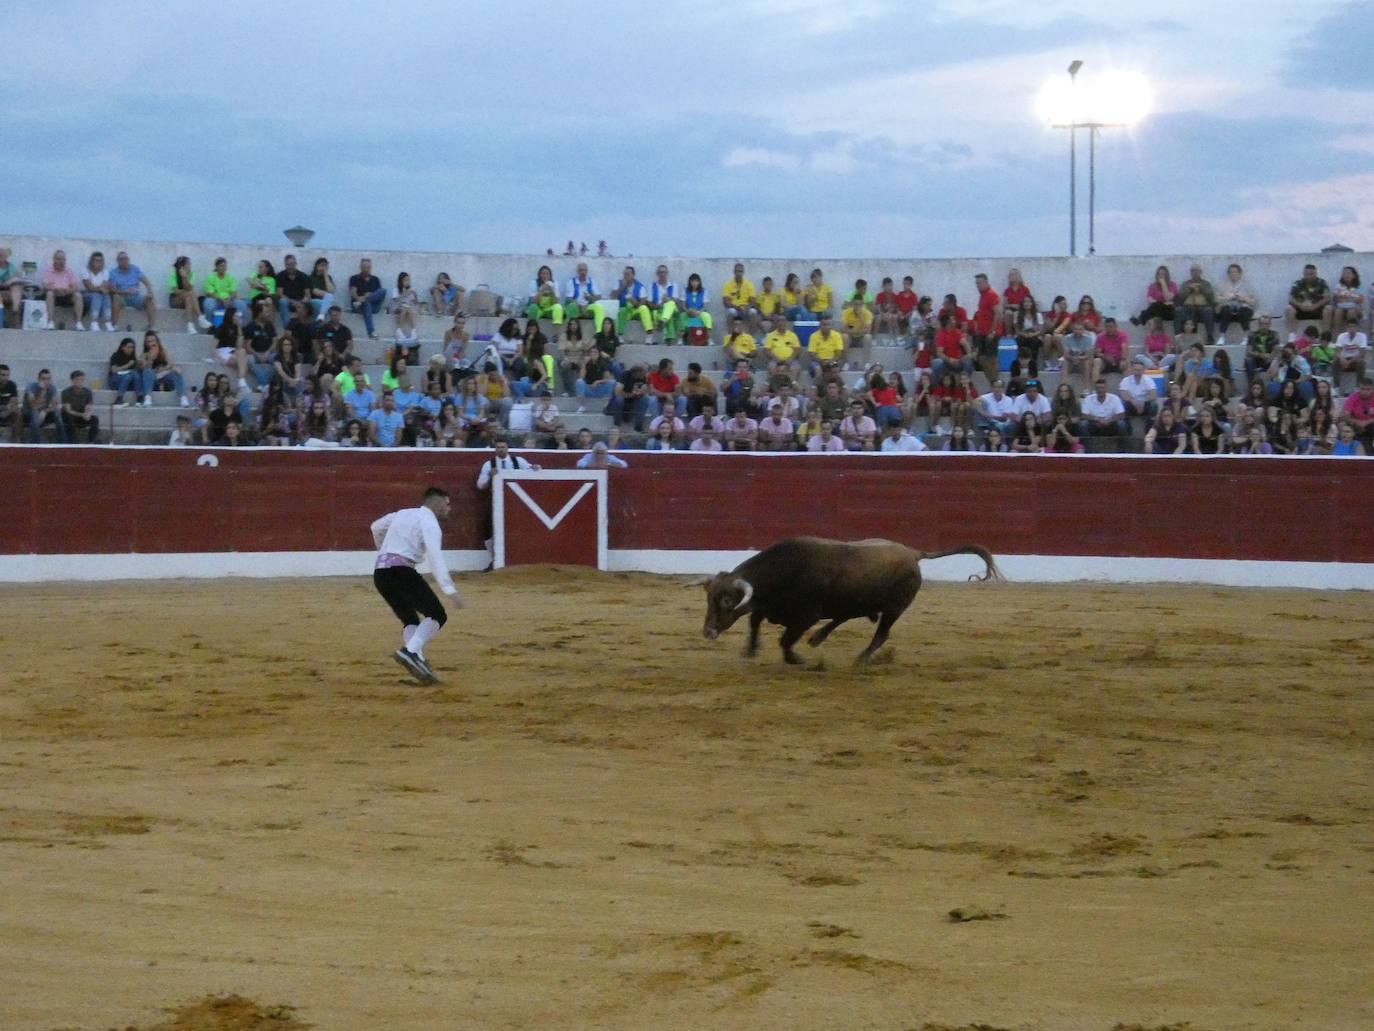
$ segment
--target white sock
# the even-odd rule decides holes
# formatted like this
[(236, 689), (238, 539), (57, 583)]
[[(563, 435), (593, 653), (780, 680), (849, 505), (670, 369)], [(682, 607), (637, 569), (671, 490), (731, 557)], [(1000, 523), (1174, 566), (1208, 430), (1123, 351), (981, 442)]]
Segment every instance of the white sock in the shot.
[(423, 649), (440, 629), (440, 625), (436, 620), (426, 617), (418, 626), (408, 641), (408, 649), (418, 657), (423, 658)]
[(403, 634), (402, 632), (404, 646), (408, 648), (412, 637), (417, 629), (417, 625), (408, 625), (403, 628)]

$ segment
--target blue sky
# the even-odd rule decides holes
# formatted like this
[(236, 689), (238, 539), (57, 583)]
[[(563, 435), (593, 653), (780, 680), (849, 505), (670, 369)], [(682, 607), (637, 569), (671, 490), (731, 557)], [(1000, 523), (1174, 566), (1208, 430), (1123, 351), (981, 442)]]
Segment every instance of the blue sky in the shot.
[[(45, 45), (9, 47), (0, 71), (6, 145), (0, 149), (1, 232), (243, 242), (280, 240), (280, 230), (299, 221), (317, 230), (316, 246), (519, 252), (605, 238), (615, 253), (816, 257), (1044, 255), (1067, 251), (1067, 136), (1038, 122), (1033, 102), (1043, 82), (1082, 58), (1081, 88), (1112, 67), (1141, 71), (1153, 82), (1155, 112), (1135, 129), (1107, 131), (1097, 153), (1099, 253), (1310, 251), (1335, 241), (1374, 250), (1374, 2), (1261, 0), (1226, 6), (1167, 0), (1109, 5), (1097, 0), (734, 0), (728, 3), (539, 2), (238, 3), (213, 22), (204, 8), (146, 0), (123, 16), (93, 2), (19, 0), (6, 23)], [(1086, 199), (1086, 146), (1080, 146), (1080, 198)], [(1080, 253), (1086, 246), (1086, 206), (1080, 213)]]

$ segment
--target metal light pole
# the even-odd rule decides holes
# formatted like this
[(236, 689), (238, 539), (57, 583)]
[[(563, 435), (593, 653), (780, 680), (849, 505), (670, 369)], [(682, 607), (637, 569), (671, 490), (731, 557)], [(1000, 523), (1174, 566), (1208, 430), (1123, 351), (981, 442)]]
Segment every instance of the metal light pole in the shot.
[[(1070, 256), (1076, 256), (1076, 112), (1071, 114), (1070, 131)], [(1076, 93), (1076, 76), (1084, 63), (1080, 60), (1073, 60), (1067, 69), (1071, 80), (1070, 97)]]

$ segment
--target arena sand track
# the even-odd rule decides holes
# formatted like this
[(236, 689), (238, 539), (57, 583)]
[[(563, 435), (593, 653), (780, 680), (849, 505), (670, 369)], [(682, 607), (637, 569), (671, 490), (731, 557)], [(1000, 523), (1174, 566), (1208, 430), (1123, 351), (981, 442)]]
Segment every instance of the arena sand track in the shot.
[(417, 689), (386, 658), (397, 630), (367, 580), (5, 586), (0, 701), (0, 1028), (178, 1029), (683, 1028), (1367, 1028), (1374, 1025), (1374, 797), (1374, 609), (1368, 595), (1207, 589), (934, 585), (923, 591), (876, 667), (850, 670), (868, 625), (846, 627), (822, 649), (825, 669), (784, 667), (772, 639), (757, 661), (743, 660), (741, 627), (714, 644), (701, 640), (701, 589), (651, 577), (531, 570), (462, 578), (472, 605), (430, 651), (449, 686)]

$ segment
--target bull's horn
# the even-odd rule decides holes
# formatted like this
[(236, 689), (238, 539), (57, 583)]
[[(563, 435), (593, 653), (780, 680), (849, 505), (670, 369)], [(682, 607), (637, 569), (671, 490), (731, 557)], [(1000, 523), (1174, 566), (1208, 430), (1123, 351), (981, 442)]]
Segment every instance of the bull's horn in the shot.
[(750, 601), (754, 592), (752, 585), (742, 578), (734, 580), (734, 585), (738, 587), (743, 591), (743, 595), (740, 601), (735, 607), (736, 611), (744, 608)]

